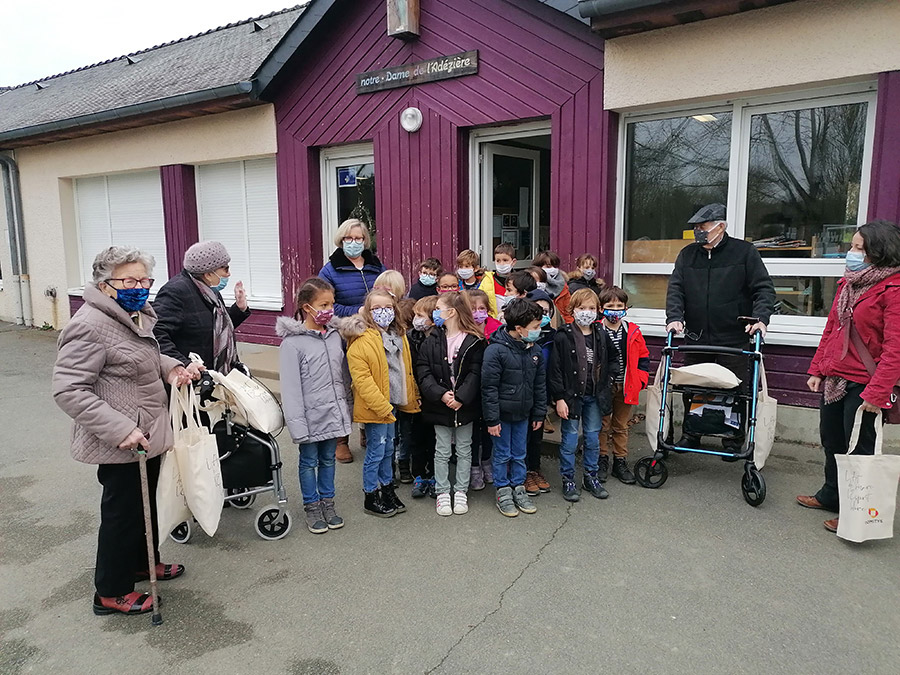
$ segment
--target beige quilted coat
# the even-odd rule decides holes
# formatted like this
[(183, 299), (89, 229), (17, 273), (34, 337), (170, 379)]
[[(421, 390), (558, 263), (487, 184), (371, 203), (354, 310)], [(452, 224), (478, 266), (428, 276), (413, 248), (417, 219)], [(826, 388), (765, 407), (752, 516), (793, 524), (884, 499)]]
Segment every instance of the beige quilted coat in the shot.
[(58, 343), (58, 355), (53, 374), (52, 391), (54, 399), (61, 409), (73, 419), (72, 454), (76, 460), (90, 464), (115, 464), (137, 461), (134, 451), (119, 449), (118, 445), (136, 428), (140, 428), (149, 440), (148, 458), (160, 455), (172, 446), (173, 436), (163, 378), (173, 368), (181, 363), (160, 353), (152, 331), (157, 315), (148, 303), (141, 311), (141, 329), (134, 323), (129, 315), (111, 298), (95, 287), (87, 286), (84, 293), (85, 304), (78, 310), (61, 334)]

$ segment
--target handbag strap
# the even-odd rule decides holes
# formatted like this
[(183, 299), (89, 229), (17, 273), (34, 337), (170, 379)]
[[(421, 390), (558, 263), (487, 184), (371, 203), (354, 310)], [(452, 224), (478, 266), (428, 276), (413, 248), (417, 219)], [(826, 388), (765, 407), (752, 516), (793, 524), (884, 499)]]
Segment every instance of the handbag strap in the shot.
[(877, 367), (876, 363), (855, 327), (852, 317), (849, 323), (849, 332), (850, 338), (856, 350), (859, 357), (866, 369), (870, 377), (874, 376)]
[[(852, 454), (858, 445), (859, 438), (864, 411), (860, 405), (855, 414), (854, 423), (849, 444), (847, 454)], [(882, 411), (879, 410), (874, 421), (875, 434), (874, 455), (881, 455), (883, 442)]]

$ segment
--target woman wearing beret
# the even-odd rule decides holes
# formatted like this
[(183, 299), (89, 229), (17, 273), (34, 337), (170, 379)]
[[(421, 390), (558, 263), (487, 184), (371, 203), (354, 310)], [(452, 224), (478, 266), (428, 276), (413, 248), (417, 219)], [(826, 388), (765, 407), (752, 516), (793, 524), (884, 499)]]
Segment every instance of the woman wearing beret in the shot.
[(167, 282), (159, 291), (153, 304), (158, 317), (154, 332), (159, 342), (162, 353), (179, 361), (195, 374), (198, 367), (191, 363), (189, 356), (192, 352), (198, 354), (206, 367), (225, 375), (239, 362), (234, 331), (250, 314), (242, 281), (234, 285), (235, 303), (228, 309), (221, 295), (230, 278), (229, 265), (231, 258), (224, 246), (214, 240), (194, 244), (185, 253), (182, 272)]
[[(77, 461), (98, 465), (97, 478), (103, 487), (95, 575), (94, 613), (100, 615), (121, 613), (136, 614), (152, 611), (151, 595), (135, 591), (135, 582), (149, 579), (149, 564), (138, 459), (135, 450), (146, 452), (148, 481), (151, 492), (155, 492), (160, 468), (160, 456), (174, 443), (163, 380), (178, 387), (192, 378), (178, 360), (162, 355), (152, 334), (157, 315), (147, 302), (154, 262), (153, 257), (134, 248), (110, 247), (97, 256), (93, 263), (93, 282), (84, 289), (84, 303), (61, 333), (52, 383), (53, 399), (74, 422), (71, 451)], [(185, 571), (181, 565), (159, 563), (158, 549), (153, 562), (158, 580), (174, 579)], [(155, 499), (150, 501), (153, 536), (157, 540)]]

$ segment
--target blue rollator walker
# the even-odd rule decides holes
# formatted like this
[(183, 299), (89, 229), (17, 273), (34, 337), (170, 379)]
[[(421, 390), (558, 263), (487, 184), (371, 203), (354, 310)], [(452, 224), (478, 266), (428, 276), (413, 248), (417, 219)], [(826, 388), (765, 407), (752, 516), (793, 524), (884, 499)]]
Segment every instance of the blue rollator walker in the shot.
[[(764, 502), (766, 495), (766, 483), (754, 460), (757, 406), (760, 383), (762, 356), (762, 337), (760, 331), (754, 334), (754, 346), (752, 350), (708, 345), (690, 345), (672, 346), (673, 332), (669, 332), (661, 355), (664, 361), (661, 404), (659, 412), (659, 426), (657, 434), (657, 449), (653, 455), (644, 457), (635, 463), (634, 471), (637, 482), (643, 487), (655, 489), (663, 485), (669, 476), (665, 460), (670, 452), (712, 455), (731, 461), (745, 460), (741, 487), (744, 499), (754, 508)], [(746, 403), (748, 414), (744, 444), (738, 452), (679, 446), (673, 443), (671, 419), (667, 422), (666, 416), (671, 414), (669, 403), (669, 394), (678, 392), (692, 397), (727, 396), (733, 398), (736, 403)], [(752, 379), (749, 394), (742, 391), (740, 386), (733, 389), (724, 389), (691, 385), (671, 385), (670, 374), (674, 354), (680, 353), (738, 356), (746, 357), (752, 367)], [(747, 317), (739, 317), (739, 321), (756, 323), (758, 319)], [(703, 435), (726, 437), (726, 434), (706, 433)]]

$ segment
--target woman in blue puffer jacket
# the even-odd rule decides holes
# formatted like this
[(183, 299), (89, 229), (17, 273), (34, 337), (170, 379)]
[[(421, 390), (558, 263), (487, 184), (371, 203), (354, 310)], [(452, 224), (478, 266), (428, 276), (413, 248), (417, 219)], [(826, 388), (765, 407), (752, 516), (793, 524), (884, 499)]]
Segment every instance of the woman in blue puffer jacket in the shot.
[(319, 273), (319, 277), (329, 282), (335, 289), (334, 314), (342, 317), (356, 314), (362, 305), (367, 294), (372, 288), (376, 279), (386, 268), (370, 249), (371, 240), (369, 232), (363, 221), (352, 218), (343, 222), (337, 230), (334, 241), (337, 248)]

